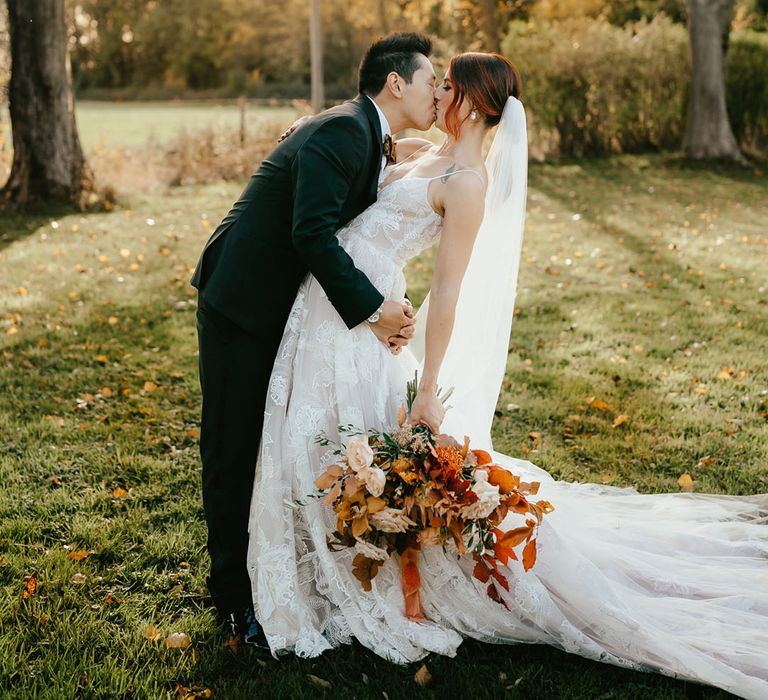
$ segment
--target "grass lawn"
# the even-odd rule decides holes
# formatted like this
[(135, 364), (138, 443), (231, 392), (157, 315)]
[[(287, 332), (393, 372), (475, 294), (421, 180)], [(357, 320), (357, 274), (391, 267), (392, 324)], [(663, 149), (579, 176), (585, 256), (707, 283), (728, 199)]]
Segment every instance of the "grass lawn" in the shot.
[[(150, 140), (155, 143), (165, 143), (178, 137), (182, 131), (193, 132), (203, 129), (232, 130), (239, 128), (240, 120), (239, 108), (236, 101), (178, 101), (134, 102), (76, 101), (76, 117), (79, 133), (86, 152), (107, 145), (112, 148), (132, 148), (144, 146)], [(246, 129), (249, 134), (260, 133), (267, 124), (277, 123), (287, 126), (296, 118), (297, 110), (289, 106), (269, 107), (260, 105), (248, 104), (246, 108)], [(3, 106), (4, 113), (0, 116), (0, 144), (4, 134), (10, 146), (9, 119), (7, 111)]]
[[(728, 694), (656, 675), (631, 672), (583, 660), (547, 647), (463, 644), (456, 659), (428, 657), (432, 682), (422, 689), (413, 680), (419, 665), (397, 668), (353, 645), (308, 662), (289, 657), (276, 663), (224, 648), (203, 583), (208, 564), (199, 482), (195, 301), (188, 279), (203, 243), (238, 194), (239, 184), (176, 188), (166, 196), (137, 196), (112, 213), (80, 215), (52, 211), (0, 221), (0, 698), (143, 698), (204, 697), (207, 688), (218, 698), (337, 697), (604, 698), (726, 698)], [(699, 170), (661, 157), (626, 157), (532, 168), (525, 250), (507, 372), (494, 427), (497, 449), (533, 460), (560, 478), (633, 486), (645, 492), (677, 490), (680, 475), (691, 474), (696, 490), (737, 494), (768, 491), (768, 232), (768, 185), (761, 173)], [(410, 267), (412, 298), (422, 300), (434, 255), (426, 254)], [(186, 632), (192, 645), (183, 650), (167, 648), (163, 641), (172, 632)], [(35, 573), (38, 589), (24, 600), (25, 580)]]

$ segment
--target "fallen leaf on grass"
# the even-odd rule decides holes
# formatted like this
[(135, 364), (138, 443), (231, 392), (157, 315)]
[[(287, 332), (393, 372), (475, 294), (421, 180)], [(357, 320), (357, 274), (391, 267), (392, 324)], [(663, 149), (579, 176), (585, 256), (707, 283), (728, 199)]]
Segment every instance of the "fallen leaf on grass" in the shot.
[(105, 354), (100, 354), (95, 357), (96, 362), (97, 362), (103, 365), (104, 364), (108, 363), (108, 358)]
[(151, 641), (158, 641), (162, 639), (162, 633), (153, 625), (149, 625), (142, 630), (142, 636), (147, 639)]
[(116, 498), (124, 498), (128, 496), (128, 491), (124, 489), (121, 487), (117, 487), (112, 491), (111, 495)]
[(143, 391), (150, 393), (151, 393), (157, 390), (158, 386), (155, 382), (151, 381), (145, 381), (144, 385), (143, 386)]
[(589, 399), (587, 403), (590, 407), (603, 412), (611, 412), (614, 410), (612, 406), (603, 400), (601, 399), (597, 399), (593, 397)]
[(312, 674), (307, 674), (307, 677), (310, 682), (317, 687), (326, 689), (330, 689), (333, 685), (328, 681)]
[(165, 644), (167, 648), (176, 649), (185, 649), (191, 645), (191, 639), (186, 633), (180, 632), (170, 634), (166, 637)]
[(414, 679), (417, 684), (423, 687), (430, 683), (432, 679), (432, 676), (425, 664), (423, 664), (414, 675)]
[(37, 592), (37, 588), (38, 582), (37, 575), (33, 573), (31, 576), (26, 579), (25, 584), (24, 590), (22, 592), (22, 599), (27, 600), (33, 596)]
[(613, 422), (612, 425), (613, 428), (616, 428), (629, 422), (631, 418), (627, 415), (623, 414), (616, 417)]
[(80, 550), (67, 553), (69, 558), (75, 561), (80, 561), (90, 556), (90, 552), (86, 550)]
[(721, 379), (727, 380), (732, 378), (735, 374), (735, 370), (731, 367), (723, 367), (718, 373), (716, 378)]
[(236, 654), (239, 653), (240, 647), (240, 637), (238, 636), (230, 635), (224, 643), (224, 647), (229, 649), (232, 653)]
[(696, 466), (698, 468), (707, 467), (717, 463), (719, 460), (716, 458), (708, 456), (699, 460)]
[(679, 477), (678, 481), (678, 485), (681, 490), (685, 492), (692, 492), (694, 489), (694, 483), (692, 478), (689, 473), (684, 473)]
[(87, 577), (85, 574), (80, 573), (75, 573), (71, 578), (72, 583), (81, 584), (86, 583)]
[(208, 688), (204, 688), (197, 686), (186, 687), (177, 682), (176, 687), (176, 696), (177, 700), (198, 700), (212, 697), (212, 691)]
[(115, 605), (120, 604), (124, 602), (124, 600), (110, 593), (105, 596), (105, 604), (110, 605)]

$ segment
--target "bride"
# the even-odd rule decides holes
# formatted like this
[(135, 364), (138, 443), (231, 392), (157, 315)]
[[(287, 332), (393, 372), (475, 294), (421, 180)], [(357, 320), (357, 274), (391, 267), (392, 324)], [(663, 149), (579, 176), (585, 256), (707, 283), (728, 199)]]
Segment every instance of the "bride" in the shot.
[[(439, 241), (430, 294), (419, 312), (418, 336), (408, 349), (392, 354), (365, 323), (348, 330), (314, 277), (308, 275), (298, 291), (272, 371), (250, 512), (248, 565), (256, 614), (274, 655), (287, 651), (308, 658), (355, 639), (374, 652), (397, 663), (413, 662), (431, 652), (454, 656), (463, 636), (496, 643), (547, 643), (588, 658), (708, 683), (749, 698), (768, 698), (768, 496), (738, 497), (685, 494), (639, 495), (635, 490), (556, 481), (532, 463), (492, 452), (493, 461), (529, 481), (541, 481), (540, 496), (556, 506), (539, 531), (537, 564), (527, 573), (512, 559), (504, 572), (510, 584), (503, 606), (487, 597), (485, 586), (472, 577), (473, 560), (429, 546), (420, 553), (424, 623), (406, 618), (397, 563), (389, 558), (366, 593), (352, 573), (353, 548), (330, 552), (326, 542), (336, 523), (330, 508), (315, 500), (297, 509), (289, 504), (315, 491), (314, 481), (336, 458), (332, 448), (315, 442), (321, 431), (340, 443), (339, 425), (352, 425), (359, 431), (392, 429), (405, 398), (406, 383), (419, 368), (420, 383), (409, 421), (472, 440), (473, 446), (490, 449), (490, 427), (506, 362), (522, 236), (527, 159), (525, 124), (517, 70), (499, 55), (468, 53), (454, 57), (437, 96), (437, 127), (447, 135), (440, 146), (412, 138), (398, 142), (399, 161), (380, 185), (378, 201), (338, 232), (339, 243), (388, 300), (404, 299), (406, 262)], [(455, 388), (447, 414), (435, 393), (438, 385)], [(483, 141), (490, 128), (499, 125), (487, 159), (482, 158)]]

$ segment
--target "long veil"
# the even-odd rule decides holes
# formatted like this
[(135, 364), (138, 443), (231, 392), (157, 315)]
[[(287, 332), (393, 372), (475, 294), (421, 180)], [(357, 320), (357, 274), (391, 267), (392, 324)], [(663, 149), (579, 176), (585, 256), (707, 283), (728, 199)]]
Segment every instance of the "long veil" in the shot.
[[(492, 449), (490, 433), (494, 413), (506, 367), (521, 253), (527, 188), (527, 133), (525, 112), (521, 101), (509, 96), (485, 163), (489, 178), (485, 202), (485, 213), (462, 284), (451, 338), (439, 375), (439, 386), (454, 389), (442, 430), (459, 438), (469, 434), (474, 447)], [(428, 295), (417, 314), (416, 334), (409, 346), (422, 367), (424, 359), (425, 332), (429, 303)]]

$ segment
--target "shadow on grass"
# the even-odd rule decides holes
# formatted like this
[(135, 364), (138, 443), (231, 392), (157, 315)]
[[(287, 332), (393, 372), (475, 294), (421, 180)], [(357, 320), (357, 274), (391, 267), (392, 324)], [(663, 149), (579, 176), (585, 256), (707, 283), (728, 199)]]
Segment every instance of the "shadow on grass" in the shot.
[(41, 227), (49, 224), (51, 220), (78, 213), (71, 207), (58, 205), (19, 212), (0, 208), (0, 250), (19, 240), (33, 233)]
[[(197, 666), (196, 684), (210, 688), (218, 696), (234, 700), (252, 698), (264, 692), (283, 697), (323, 697), (381, 698), (383, 694), (391, 699), (411, 700), (416, 692), (422, 698), (512, 698), (565, 700), (608, 699), (724, 700), (735, 697), (724, 691), (651, 673), (642, 673), (584, 659), (544, 645), (527, 645), (489, 644), (465, 639), (455, 658), (433, 655), (407, 666), (396, 665), (376, 656), (357, 643), (330, 651), (315, 659), (300, 659), (291, 655), (275, 660), (258, 657), (248, 649), (241, 649), (236, 656), (228, 651), (221, 654), (206, 654)], [(424, 688), (415, 684), (414, 675), (423, 663), (427, 667), (432, 679)], [(223, 639), (215, 636), (209, 643), (223, 645)]]

